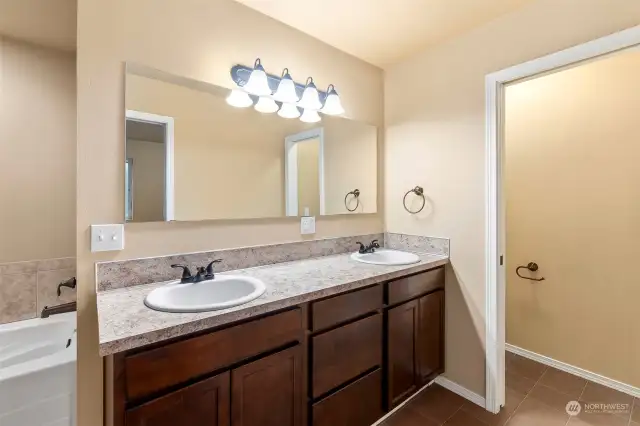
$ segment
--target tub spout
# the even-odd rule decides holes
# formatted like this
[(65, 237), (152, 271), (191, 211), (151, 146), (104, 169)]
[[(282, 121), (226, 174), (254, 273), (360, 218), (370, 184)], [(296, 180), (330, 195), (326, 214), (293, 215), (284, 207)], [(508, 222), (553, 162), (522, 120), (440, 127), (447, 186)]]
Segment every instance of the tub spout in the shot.
[(76, 311), (77, 307), (76, 306), (76, 302), (71, 302), (64, 304), (60, 305), (51, 307), (45, 306), (41, 313), (41, 318), (46, 318), (52, 315), (68, 312)]

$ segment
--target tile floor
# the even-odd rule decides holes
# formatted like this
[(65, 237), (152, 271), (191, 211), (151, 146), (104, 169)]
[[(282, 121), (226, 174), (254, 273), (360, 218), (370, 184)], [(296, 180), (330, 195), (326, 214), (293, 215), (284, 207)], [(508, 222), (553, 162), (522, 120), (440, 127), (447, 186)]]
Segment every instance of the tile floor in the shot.
[[(640, 426), (640, 399), (619, 392), (508, 352), (506, 356), (506, 404), (500, 413), (495, 415), (451, 392), (435, 384), (426, 389), (384, 422), (382, 426), (496, 426), (500, 425), (519, 426)], [(583, 403), (626, 404), (621, 412), (613, 414), (588, 413), (583, 410), (578, 416), (569, 416), (566, 411), (566, 404), (574, 399)]]

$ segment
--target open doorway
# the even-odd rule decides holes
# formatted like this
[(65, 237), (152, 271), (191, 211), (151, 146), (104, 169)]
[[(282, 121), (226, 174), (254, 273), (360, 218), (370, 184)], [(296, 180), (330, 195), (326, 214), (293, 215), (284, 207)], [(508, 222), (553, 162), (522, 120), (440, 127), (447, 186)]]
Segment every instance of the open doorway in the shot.
[[(546, 394), (559, 393), (558, 400), (604, 403), (620, 403), (618, 415), (631, 417), (635, 396), (640, 396), (637, 362), (639, 347), (630, 337), (636, 330), (631, 319), (625, 322), (624, 315), (631, 315), (632, 308), (619, 309), (632, 298), (637, 286), (624, 284), (631, 274), (617, 274), (610, 269), (633, 263), (623, 261), (635, 248), (626, 239), (639, 229), (631, 218), (635, 200), (632, 183), (638, 181), (634, 158), (638, 158), (637, 139), (629, 140), (628, 135), (639, 130), (631, 116), (638, 108), (627, 104), (640, 101), (640, 61), (634, 73), (629, 69), (640, 52), (628, 49), (640, 43), (640, 26), (631, 29), (487, 76), (487, 307), (487, 409), (496, 413), (505, 402), (505, 349), (509, 349), (509, 361), (529, 365), (536, 377), (525, 377), (531, 385), (525, 392), (544, 384)], [(617, 262), (610, 262), (604, 251), (612, 253), (622, 247), (630, 249), (626, 256), (617, 252)], [(557, 84), (568, 94), (563, 98), (546, 89)], [(639, 88), (628, 87), (620, 77), (629, 72), (628, 78)], [(585, 89), (570, 95), (567, 90), (580, 84)], [(558, 382), (573, 384), (571, 388), (557, 389)], [(617, 316), (619, 329), (612, 330), (611, 321)], [(621, 75), (614, 77), (611, 70), (617, 66)], [(556, 380), (556, 389), (545, 382)], [(617, 236), (616, 245), (606, 243)], [(588, 397), (585, 393), (594, 393), (601, 396)], [(615, 91), (611, 84), (620, 84)]]
[(125, 221), (130, 222), (174, 221), (174, 197), (173, 156), (174, 122), (173, 117), (164, 116), (131, 110), (126, 111), (126, 121), (125, 186)]

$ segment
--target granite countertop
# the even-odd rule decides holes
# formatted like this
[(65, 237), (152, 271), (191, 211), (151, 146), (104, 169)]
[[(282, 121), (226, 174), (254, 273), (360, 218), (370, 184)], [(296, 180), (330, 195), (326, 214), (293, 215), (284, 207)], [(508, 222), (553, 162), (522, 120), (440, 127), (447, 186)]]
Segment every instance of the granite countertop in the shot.
[(144, 305), (143, 300), (151, 290), (166, 283), (157, 283), (97, 292), (97, 302), (99, 329), (100, 355), (105, 356), (244, 319), (379, 282), (430, 269), (448, 263), (448, 256), (443, 255), (418, 253), (421, 262), (412, 265), (386, 266), (361, 263), (351, 259), (348, 253), (224, 272), (220, 275), (234, 274), (251, 276), (262, 280), (266, 286), (266, 291), (262, 296), (246, 304), (222, 310), (197, 313), (169, 313), (152, 310)]

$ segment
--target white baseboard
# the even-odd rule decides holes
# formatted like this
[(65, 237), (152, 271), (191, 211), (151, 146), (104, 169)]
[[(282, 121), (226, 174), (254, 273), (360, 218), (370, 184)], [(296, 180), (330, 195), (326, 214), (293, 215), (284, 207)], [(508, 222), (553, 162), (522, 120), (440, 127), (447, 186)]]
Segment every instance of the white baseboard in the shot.
[(436, 383), (452, 392), (457, 394), (462, 397), (486, 409), (486, 402), (485, 398), (442, 376), (440, 376), (435, 379)]
[(416, 392), (411, 396), (401, 403), (378, 420), (370, 426), (375, 426), (380, 425), (388, 418), (403, 407), (424, 390), (435, 382), (433, 379), (432, 381), (425, 385)]
[(510, 352), (538, 362), (545, 365), (553, 367), (557, 369), (608, 387), (633, 396), (640, 399), (640, 388), (635, 387), (601, 375), (551, 358), (510, 344), (506, 344), (505, 349)]

